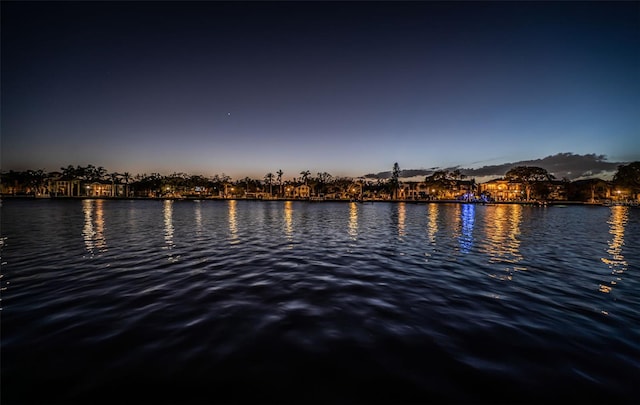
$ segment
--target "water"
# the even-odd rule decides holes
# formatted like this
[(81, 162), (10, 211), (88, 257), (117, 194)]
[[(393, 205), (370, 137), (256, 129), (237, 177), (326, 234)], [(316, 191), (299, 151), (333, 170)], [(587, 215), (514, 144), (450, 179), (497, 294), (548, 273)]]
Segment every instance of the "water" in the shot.
[(263, 403), (536, 402), (558, 400), (605, 403), (636, 402), (640, 395), (640, 210), (632, 207), (530, 207), (502, 205), (208, 201), (3, 200), (2, 205), (2, 403)]

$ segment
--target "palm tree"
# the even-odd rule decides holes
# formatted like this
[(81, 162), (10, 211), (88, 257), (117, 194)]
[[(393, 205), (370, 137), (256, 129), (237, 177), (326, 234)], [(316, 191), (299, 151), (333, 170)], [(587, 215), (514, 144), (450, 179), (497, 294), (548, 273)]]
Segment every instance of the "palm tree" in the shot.
[(94, 166), (90, 165), (85, 168), (85, 167), (78, 165), (77, 165), (74, 172), (75, 176), (76, 177), (81, 180), (86, 181), (87, 179), (87, 173), (88, 169), (92, 168)]
[(79, 178), (84, 174), (84, 169), (79, 165), (76, 169), (73, 165), (69, 165), (65, 168), (61, 166), (62, 176), (63, 180), (67, 181), (67, 186), (64, 191), (67, 196), (74, 196), (74, 184), (78, 185), (77, 195), (80, 196), (80, 185)]
[(304, 182), (306, 186), (308, 178), (310, 174), (310, 172), (311, 171), (307, 170), (305, 171), (300, 172), (300, 174), (302, 177), (302, 182)]
[(104, 167), (100, 166), (94, 168), (94, 179), (98, 180), (102, 180), (107, 175), (107, 171)]
[(269, 185), (270, 197), (272, 196), (272, 183), (275, 176), (270, 172), (265, 175), (265, 182)]
[(46, 173), (42, 168), (37, 170), (29, 170), (26, 172), (29, 180), (28, 181), (30, 187), (32, 188), (34, 195), (40, 194), (44, 194), (43, 191), (44, 181), (46, 177)]
[(277, 180), (279, 184), (280, 188), (280, 196), (282, 196), (282, 191), (283, 193), (282, 186), (282, 181), (283, 171), (280, 169), (276, 172), (277, 176)]
[(66, 168), (62, 167), (60, 169), (62, 173), (63, 178), (67, 179), (71, 179), (75, 177), (76, 173), (76, 172), (75, 168), (71, 165), (68, 165)]
[(246, 185), (245, 195), (245, 199), (250, 190), (249, 189), (249, 185), (251, 181), (251, 180), (248, 176), (244, 178), (244, 181)]
[(117, 196), (115, 185), (115, 184), (118, 179), (119, 174), (117, 172), (113, 172), (108, 175), (111, 181), (111, 196), (113, 197)]
[(125, 172), (121, 174), (121, 175), (125, 183), (125, 197), (129, 197), (128, 186), (128, 185), (130, 178), (130, 173), (126, 172)]

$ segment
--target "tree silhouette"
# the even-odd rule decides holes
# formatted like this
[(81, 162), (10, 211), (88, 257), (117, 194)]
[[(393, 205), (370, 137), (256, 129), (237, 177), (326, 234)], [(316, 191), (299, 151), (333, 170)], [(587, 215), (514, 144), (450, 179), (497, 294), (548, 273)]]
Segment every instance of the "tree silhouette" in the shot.
[(640, 193), (640, 161), (636, 161), (625, 165), (618, 166), (618, 170), (614, 176), (613, 183), (617, 186), (627, 188), (634, 194)]
[(117, 196), (116, 188), (115, 185), (118, 180), (119, 175), (117, 172), (113, 172), (108, 175), (111, 181), (111, 196), (113, 197)]
[(130, 177), (130, 173), (126, 172), (125, 172), (121, 175), (125, 183), (125, 196), (128, 197), (129, 197), (128, 183), (129, 183)]
[(283, 189), (282, 180), (283, 172), (280, 168), (276, 173), (277, 175), (277, 179), (280, 189), (280, 195), (281, 197), (283, 193)]
[(307, 181), (311, 171), (307, 170), (305, 171), (300, 172), (300, 174), (302, 177), (302, 183), (303, 181), (306, 185), (307, 183)]
[(396, 161), (393, 166), (392, 173), (391, 177), (389, 181), (389, 186), (390, 184), (392, 194), (394, 199), (398, 199), (398, 191), (400, 183), (399, 184), (400, 170), (399, 164)]
[(266, 174), (264, 179), (265, 179), (266, 184), (270, 185), (269, 186), (269, 195), (272, 196), (272, 185), (274, 178), (275, 177), (273, 173), (270, 172)]
[(511, 169), (505, 174), (505, 178), (510, 181), (522, 183), (525, 186), (527, 202), (530, 198), (531, 190), (534, 184), (546, 183), (550, 181), (555, 177), (548, 173), (545, 169), (533, 166), (518, 166)]

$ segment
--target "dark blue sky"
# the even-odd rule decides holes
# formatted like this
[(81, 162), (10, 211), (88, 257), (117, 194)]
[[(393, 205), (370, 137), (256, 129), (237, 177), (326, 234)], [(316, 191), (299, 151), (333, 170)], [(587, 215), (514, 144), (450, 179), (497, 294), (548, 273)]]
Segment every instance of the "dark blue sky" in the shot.
[(397, 160), (403, 169), (458, 165), (468, 167), (537, 158), (561, 152), (606, 154), (613, 161), (640, 160), (640, 2), (305, 2), (2, 2), (2, 169), (44, 168), (51, 171), (68, 164), (98, 164), (112, 171), (153, 172), (226, 173), (234, 177), (259, 177), (282, 168), (287, 179), (304, 170), (354, 176), (386, 170)]

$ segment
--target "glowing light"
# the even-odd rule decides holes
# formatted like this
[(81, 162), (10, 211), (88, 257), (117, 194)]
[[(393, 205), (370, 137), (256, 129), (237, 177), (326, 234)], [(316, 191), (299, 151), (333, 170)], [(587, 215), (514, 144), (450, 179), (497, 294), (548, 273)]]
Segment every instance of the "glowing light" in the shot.
[[(289, 242), (293, 242), (293, 203), (290, 201), (285, 201), (284, 208), (284, 217), (285, 221), (284, 223), (285, 229), (285, 233), (286, 237)], [(294, 247), (291, 244), (290, 247)]]
[(612, 289), (613, 288), (600, 284), (599, 287), (599, 291), (605, 293), (610, 293)]
[[(165, 233), (164, 237), (165, 241), (165, 245), (164, 249), (171, 250), (174, 246), (173, 239), (174, 231), (174, 227), (172, 221), (173, 205), (173, 201), (169, 200), (164, 200), (164, 212), (163, 210), (164, 217), (164, 229)], [(169, 259), (170, 261), (172, 257), (170, 254)]]
[(475, 205), (471, 204), (464, 204), (462, 207), (461, 217), (462, 221), (462, 234), (459, 238), (459, 241), (461, 252), (465, 253), (469, 253), (473, 245), (473, 230), (475, 218)]
[(83, 200), (83, 212), (85, 218), (83, 230), (83, 236), (85, 244), (85, 249), (93, 256), (96, 251), (101, 252), (106, 251), (107, 244), (104, 235), (104, 219), (103, 200)]
[(511, 280), (515, 271), (526, 270), (526, 268), (517, 265), (522, 259), (519, 249), (520, 245), (519, 235), (523, 209), (521, 205), (496, 205), (498, 206), (488, 207), (485, 225), (483, 227), (486, 233), (485, 242), (481, 245), (489, 256), (489, 262), (495, 267), (499, 265), (504, 265), (503, 270), (506, 274), (499, 276), (494, 274), (490, 276), (505, 280)]
[(96, 247), (100, 252), (106, 251), (106, 240), (104, 236), (105, 221), (104, 220), (104, 211), (103, 207), (104, 201), (102, 200), (95, 200), (95, 219), (96, 231), (95, 235)]
[(235, 200), (230, 200), (226, 203), (228, 203), (228, 220), (229, 228), (230, 240), (234, 243), (238, 241), (237, 215), (237, 209), (236, 211), (237, 201)]
[[(610, 284), (615, 285), (621, 280), (620, 276), (626, 271), (628, 264), (623, 255), (622, 251), (624, 244), (624, 236), (630, 208), (627, 206), (614, 206), (610, 208), (611, 214), (608, 224), (610, 225), (609, 233), (612, 237), (608, 244), (607, 254), (610, 256), (601, 258), (601, 261), (607, 265), (610, 270), (612, 275), (616, 277), (616, 280), (612, 280)], [(600, 284), (599, 292), (609, 293), (613, 288)]]
[(427, 233), (430, 243), (435, 245), (436, 241), (436, 235), (438, 231), (438, 220), (439, 208), (438, 204), (433, 203), (429, 205), (428, 212), (428, 224)]
[(94, 237), (95, 233), (93, 227), (93, 222), (92, 217), (93, 211), (92, 200), (83, 200), (84, 225), (83, 230), (83, 236), (86, 250), (91, 254), (93, 254), (94, 244)]
[(356, 240), (358, 235), (358, 205), (353, 201), (350, 205), (350, 209), (349, 224), (348, 233), (352, 240)]
[(405, 225), (406, 207), (404, 202), (398, 204), (398, 236), (401, 237), (405, 236)]
[(196, 201), (198, 202), (195, 206), (195, 211), (194, 215), (195, 215), (196, 229), (196, 233), (199, 237), (202, 233), (203, 228), (202, 223), (202, 214), (200, 201)]

